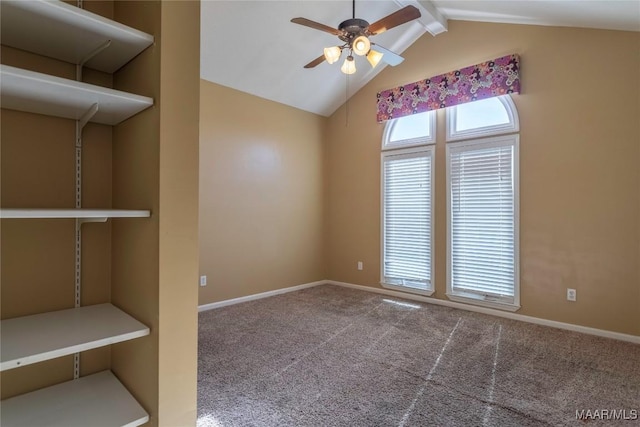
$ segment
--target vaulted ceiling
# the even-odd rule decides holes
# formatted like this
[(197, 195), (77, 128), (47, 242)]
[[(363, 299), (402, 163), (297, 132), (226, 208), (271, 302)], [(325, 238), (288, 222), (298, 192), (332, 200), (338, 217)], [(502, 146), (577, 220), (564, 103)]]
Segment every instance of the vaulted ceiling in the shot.
[[(343, 21), (352, 17), (352, 2), (343, 0), (304, 1), (259, 0), (254, 1), (215, 0), (201, 2), (201, 77), (206, 80), (327, 117), (383, 69), (385, 64), (381, 63), (373, 70), (364, 57), (356, 57), (357, 72), (347, 77), (340, 71), (341, 61), (331, 64), (324, 62), (314, 68), (304, 69), (304, 65), (321, 55), (324, 48), (339, 44), (337, 36), (291, 23), (293, 17), (304, 17), (335, 28)], [(477, 0), (473, 1), (441, 0), (357, 0), (355, 4), (355, 16), (372, 23), (406, 5), (414, 5), (421, 11), (421, 18), (372, 37), (375, 43), (400, 54), (425, 33), (435, 36), (447, 30), (447, 20), (466, 20), (523, 24), (580, 27), (634, 31), (640, 31), (640, 2), (633, 0), (539, 0), (499, 1)]]

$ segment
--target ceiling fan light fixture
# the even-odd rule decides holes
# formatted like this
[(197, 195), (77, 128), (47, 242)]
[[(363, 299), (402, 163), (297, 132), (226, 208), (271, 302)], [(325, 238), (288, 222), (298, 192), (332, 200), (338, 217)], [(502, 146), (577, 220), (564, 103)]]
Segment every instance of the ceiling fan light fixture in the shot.
[(330, 64), (332, 64), (339, 60), (342, 50), (337, 46), (332, 46), (334, 47), (325, 48), (324, 50), (324, 54), (326, 61)]
[[(372, 43), (369, 38), (416, 19), (422, 15), (414, 5), (408, 5), (386, 16), (371, 24), (363, 19), (356, 18), (355, 11), (355, 0), (352, 0), (353, 17), (342, 22), (335, 28), (301, 17), (290, 19), (293, 23), (331, 34), (338, 37), (344, 44), (324, 49), (324, 53), (304, 66), (305, 69), (313, 68), (326, 61), (332, 64), (340, 59), (342, 50), (347, 49), (349, 54), (347, 59), (341, 67), (342, 73), (353, 74), (356, 70), (353, 54), (360, 56), (366, 56), (372, 67), (376, 67), (384, 55), (385, 63), (392, 66), (397, 65), (404, 60), (401, 56), (378, 45), (375, 52), (371, 52)], [(405, 3), (397, 0), (396, 3)]]
[(353, 56), (349, 55), (345, 60), (341, 68), (341, 70), (343, 73), (348, 75), (353, 74), (356, 72), (356, 68), (355, 63)]
[(370, 50), (366, 57), (367, 57), (368, 62), (371, 64), (372, 68), (375, 68), (383, 57), (383, 53), (374, 50)]
[(370, 42), (368, 38), (364, 35), (360, 35), (353, 41), (352, 46), (353, 52), (357, 55), (362, 56), (367, 54), (370, 50)]

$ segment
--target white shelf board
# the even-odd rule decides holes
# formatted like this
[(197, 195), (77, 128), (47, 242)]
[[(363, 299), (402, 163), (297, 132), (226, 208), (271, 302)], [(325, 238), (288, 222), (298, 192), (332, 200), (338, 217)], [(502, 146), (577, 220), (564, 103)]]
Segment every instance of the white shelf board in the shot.
[(153, 105), (153, 99), (147, 97), (48, 75), (5, 65), (0, 65), (0, 103), (3, 108), (79, 120), (94, 104), (98, 104), (98, 111), (89, 121), (109, 125), (115, 125)]
[(52, 427), (76, 427), (138, 426), (148, 422), (149, 416), (133, 397), (110, 371), (103, 371), (98, 373), (15, 397), (0, 402), (0, 424), (4, 427), (29, 427), (46, 425)]
[(145, 336), (149, 334), (149, 328), (121, 310), (110, 304), (95, 305), (3, 320), (0, 323), (0, 371), (11, 369), (75, 353)]
[(5, 219), (38, 218), (56, 218), (60, 219), (65, 218), (99, 218), (139, 218), (150, 217), (151, 214), (149, 210), (129, 210), (107, 209), (16, 209), (3, 209), (0, 209), (0, 218)]
[(111, 39), (111, 45), (88, 61), (85, 66), (109, 73), (115, 72), (154, 42), (153, 36), (119, 23), (60, 1), (13, 1), (3, 0), (0, 4), (0, 24), (2, 44), (72, 63), (79, 64), (92, 52), (106, 41)]

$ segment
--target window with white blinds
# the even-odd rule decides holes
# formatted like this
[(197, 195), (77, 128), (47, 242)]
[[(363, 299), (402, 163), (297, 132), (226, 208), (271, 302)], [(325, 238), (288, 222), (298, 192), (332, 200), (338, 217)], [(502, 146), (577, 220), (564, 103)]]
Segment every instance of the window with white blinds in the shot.
[(433, 147), (422, 147), (384, 152), (382, 156), (382, 235), (383, 239), (382, 258), (382, 285), (389, 287), (398, 287), (406, 291), (427, 294), (431, 294), (433, 290), (432, 280), (433, 188)]
[(518, 166), (518, 134), (447, 144), (448, 236), (448, 272), (447, 295), (453, 299), (457, 297), (480, 300), (491, 306), (511, 305), (516, 307), (519, 303), (518, 288)]
[(449, 299), (512, 311), (519, 309), (519, 186), (518, 182), (519, 144), (519, 120), (515, 105), (510, 96), (506, 95), (447, 108), (447, 148), (446, 152), (447, 198), (447, 295)]

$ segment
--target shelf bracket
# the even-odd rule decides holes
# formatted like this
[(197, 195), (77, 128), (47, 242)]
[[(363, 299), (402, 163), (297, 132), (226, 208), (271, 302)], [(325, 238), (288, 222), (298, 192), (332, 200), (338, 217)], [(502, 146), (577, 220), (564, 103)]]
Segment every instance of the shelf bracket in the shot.
[(97, 112), (99, 108), (98, 104), (94, 103), (77, 122), (78, 122), (79, 126), (79, 131), (82, 131), (83, 129), (86, 125)]
[(98, 222), (103, 223), (107, 221), (109, 219), (106, 217), (102, 217), (98, 218), (85, 218), (77, 219), (77, 220), (80, 226), (86, 223), (94, 223)]
[(98, 54), (109, 47), (112, 41), (111, 40), (107, 40), (98, 46), (92, 51), (85, 56), (76, 66), (76, 81), (82, 81), (82, 70), (85, 63)]

